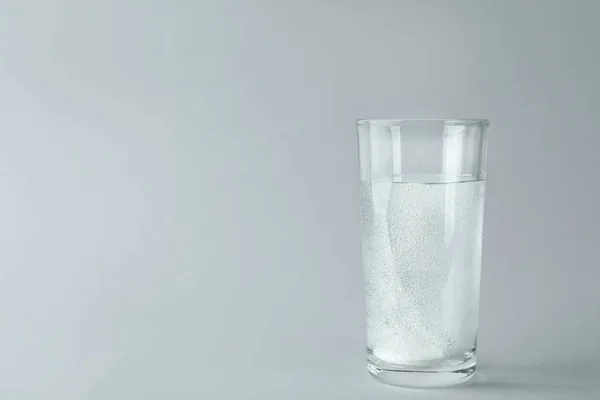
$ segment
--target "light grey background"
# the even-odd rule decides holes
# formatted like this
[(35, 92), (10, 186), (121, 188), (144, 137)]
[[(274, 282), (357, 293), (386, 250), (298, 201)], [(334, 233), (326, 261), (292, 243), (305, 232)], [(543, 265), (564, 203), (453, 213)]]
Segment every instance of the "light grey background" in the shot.
[[(600, 396), (599, 250), (598, 115), (600, 108), (600, 2), (592, 0), (350, 1), (293, 2), (261, 1), (1, 1), (0, 22), (0, 231), (2, 263), (0, 278), (0, 399), (281, 399), (522, 398), (591, 399)], [(361, 117), (483, 117), (491, 119), (479, 349), (480, 381), (473, 387), (427, 392), (404, 391), (376, 384), (365, 371), (357, 157), (354, 119)]]

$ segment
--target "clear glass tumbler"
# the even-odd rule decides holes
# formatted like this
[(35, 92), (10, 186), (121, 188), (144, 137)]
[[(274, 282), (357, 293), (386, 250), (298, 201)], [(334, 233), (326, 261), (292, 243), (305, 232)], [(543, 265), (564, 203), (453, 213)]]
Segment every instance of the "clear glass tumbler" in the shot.
[(389, 384), (410, 387), (437, 387), (457, 384), (472, 378), (476, 367), (476, 347), (478, 324), (487, 138), (488, 121), (476, 119), (452, 120), (361, 120), (357, 121), (361, 187), (362, 243), (367, 321), (367, 350), (368, 370), (376, 379)]

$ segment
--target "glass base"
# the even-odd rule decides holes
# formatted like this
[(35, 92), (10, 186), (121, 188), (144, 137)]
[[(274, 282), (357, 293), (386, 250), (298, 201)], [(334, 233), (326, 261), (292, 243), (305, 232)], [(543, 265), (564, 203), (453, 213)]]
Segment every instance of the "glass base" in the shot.
[(454, 386), (466, 382), (473, 377), (476, 369), (476, 360), (474, 355), (472, 357), (458, 364), (451, 367), (447, 365), (434, 366), (414, 365), (388, 365), (383, 366), (375, 360), (369, 357), (367, 367), (370, 374), (377, 380), (383, 383), (391, 385), (409, 388), (432, 388)]

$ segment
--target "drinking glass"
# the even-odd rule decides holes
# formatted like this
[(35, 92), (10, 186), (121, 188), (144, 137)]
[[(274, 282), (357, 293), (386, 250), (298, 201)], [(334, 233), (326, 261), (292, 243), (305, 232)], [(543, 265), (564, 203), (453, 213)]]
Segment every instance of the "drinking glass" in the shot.
[(430, 120), (403, 119), (357, 120), (361, 190), (362, 246), (365, 288), (367, 338), (367, 367), (372, 376), (385, 383), (409, 387), (437, 387), (458, 384), (472, 377), (476, 368), (476, 345), (477, 341), (486, 167), (487, 131), (489, 121), (480, 119)]

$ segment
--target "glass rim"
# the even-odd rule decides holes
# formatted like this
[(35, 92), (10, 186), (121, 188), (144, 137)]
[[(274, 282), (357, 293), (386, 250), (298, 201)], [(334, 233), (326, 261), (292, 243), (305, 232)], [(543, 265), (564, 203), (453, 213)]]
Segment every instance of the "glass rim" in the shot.
[(356, 120), (356, 126), (372, 125), (390, 125), (413, 124), (422, 124), (427, 125), (427, 124), (451, 126), (479, 126), (486, 129), (490, 125), (489, 120), (485, 119), (469, 118), (455, 118), (451, 119), (437, 118), (401, 118), (379, 119), (370, 119), (360, 119)]

